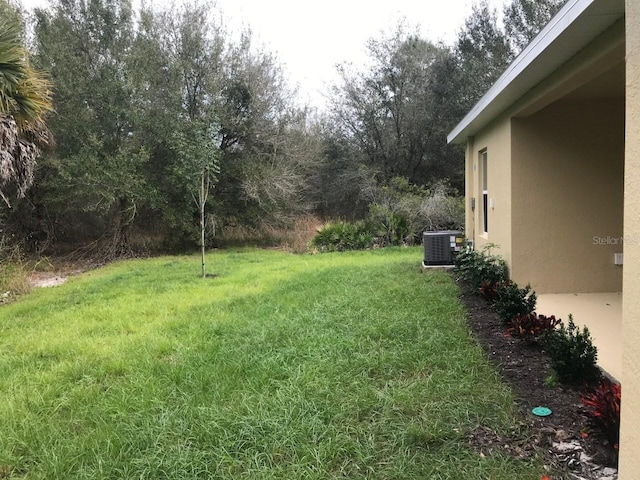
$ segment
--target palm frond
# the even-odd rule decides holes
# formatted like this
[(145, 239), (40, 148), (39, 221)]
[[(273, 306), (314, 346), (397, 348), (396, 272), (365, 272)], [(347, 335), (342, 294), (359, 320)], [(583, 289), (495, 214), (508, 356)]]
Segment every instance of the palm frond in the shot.
[(4, 19), (0, 19), (0, 113), (10, 113), (15, 106), (12, 100), (20, 82), (24, 79), (26, 73), (25, 68), (26, 52), (21, 42), (21, 36), (19, 26), (7, 21)]
[[(53, 110), (51, 95), (51, 83), (39, 72), (31, 68), (27, 51), (23, 45), (19, 25), (0, 17), (0, 188), (10, 183), (18, 197), (23, 197), (33, 181), (36, 162), (41, 148), (53, 145), (52, 136), (44, 121), (45, 115)], [(7, 195), (0, 190), (0, 198), (9, 204)]]
[(15, 119), (20, 133), (40, 130), (39, 125), (43, 120), (45, 115), (53, 110), (51, 95), (51, 84), (45, 76), (31, 67), (28, 60), (28, 53), (22, 44), (19, 26), (13, 24), (4, 20), (0, 20), (0, 114), (12, 115)]

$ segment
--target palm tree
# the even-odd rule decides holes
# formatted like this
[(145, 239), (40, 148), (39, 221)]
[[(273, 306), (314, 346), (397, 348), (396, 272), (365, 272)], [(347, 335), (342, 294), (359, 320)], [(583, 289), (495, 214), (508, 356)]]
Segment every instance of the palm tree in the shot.
[(4, 18), (0, 20), (0, 196), (9, 206), (8, 197), (2, 192), (1, 188), (10, 183), (15, 185), (19, 197), (24, 196), (32, 181), (37, 158), (42, 148), (53, 146), (53, 140), (44, 120), (45, 115), (52, 110), (50, 83), (42, 74), (31, 67), (28, 60), (28, 53), (22, 43), (20, 26), (15, 22)]

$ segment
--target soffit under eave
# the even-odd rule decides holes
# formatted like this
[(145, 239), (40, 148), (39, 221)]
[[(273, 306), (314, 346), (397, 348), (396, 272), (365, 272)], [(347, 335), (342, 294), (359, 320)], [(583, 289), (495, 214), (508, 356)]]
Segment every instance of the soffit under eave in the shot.
[[(535, 47), (534, 42), (545, 42), (545, 35), (554, 35), (554, 28), (564, 28), (541, 53), (530, 59), (526, 58), (527, 49), (523, 52), (524, 58), (518, 57), (507, 69), (497, 82), (451, 132), (447, 139), (449, 143), (464, 143), (467, 137), (473, 136), (493, 120), (505, 112), (528, 93), (616, 23), (624, 20), (624, 0), (602, 0), (593, 2), (587, 9), (569, 25), (556, 26), (548, 31), (544, 29), (532, 43), (531, 48)], [(556, 24), (563, 19), (553, 19), (550, 24), (556, 20)], [(522, 62), (526, 63), (526, 67), (522, 67)], [(486, 100), (493, 96), (493, 100)], [(520, 67), (520, 72), (516, 73)]]

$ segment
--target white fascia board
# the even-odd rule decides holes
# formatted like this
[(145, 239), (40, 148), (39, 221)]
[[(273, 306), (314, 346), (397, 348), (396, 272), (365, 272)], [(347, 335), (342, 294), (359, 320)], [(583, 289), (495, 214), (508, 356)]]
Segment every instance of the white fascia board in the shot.
[[(545, 71), (539, 61), (535, 69), (529, 67), (545, 53), (554, 42), (574, 24), (591, 5), (600, 1), (608, 2), (613, 0), (569, 0), (522, 52), (518, 56), (487, 92), (450, 133), (447, 137), (448, 143), (461, 143), (500, 113), (510, 106), (529, 90), (532, 86), (558, 67), (552, 63), (547, 64), (549, 71)], [(567, 60), (592, 39), (588, 38), (579, 48), (574, 47), (574, 51), (566, 50)], [(508, 87), (512, 87), (508, 95), (504, 94)], [(519, 85), (514, 85), (514, 80), (519, 80)]]

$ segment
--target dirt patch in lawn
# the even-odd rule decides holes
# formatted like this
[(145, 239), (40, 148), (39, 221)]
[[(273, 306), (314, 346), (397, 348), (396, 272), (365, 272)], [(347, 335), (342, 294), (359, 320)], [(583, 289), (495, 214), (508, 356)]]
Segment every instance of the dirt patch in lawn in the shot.
[[(465, 284), (460, 284), (462, 291), (461, 300), (467, 311), (468, 325), (491, 361), (498, 369), (502, 377), (515, 393), (518, 405), (523, 413), (525, 426), (530, 429), (531, 435), (525, 442), (515, 437), (503, 438), (482, 428), (469, 434), (468, 441), (486, 455), (488, 447), (525, 457), (531, 449), (543, 452), (551, 465), (573, 475), (573, 478), (596, 479), (616, 478), (616, 472), (613, 468), (617, 463), (616, 451), (603, 440), (592, 434), (584, 435), (587, 424), (586, 410), (581, 401), (582, 388), (563, 385), (550, 386), (544, 383), (553, 375), (549, 359), (540, 345), (510, 337), (497, 315), (489, 309), (485, 300), (469, 291)], [(548, 407), (553, 413), (547, 417), (537, 417), (530, 411), (537, 406)]]
[(60, 285), (66, 282), (69, 276), (65, 274), (61, 274), (46, 272), (37, 272), (39, 273), (34, 273), (29, 276), (29, 282), (32, 288), (45, 288)]
[(41, 271), (34, 271), (30, 273), (28, 277), (31, 288), (44, 288), (57, 286), (65, 283), (71, 277), (76, 276), (104, 265), (104, 263), (90, 260), (72, 262), (62, 259), (53, 258), (48, 260), (46, 266), (47, 268)]

